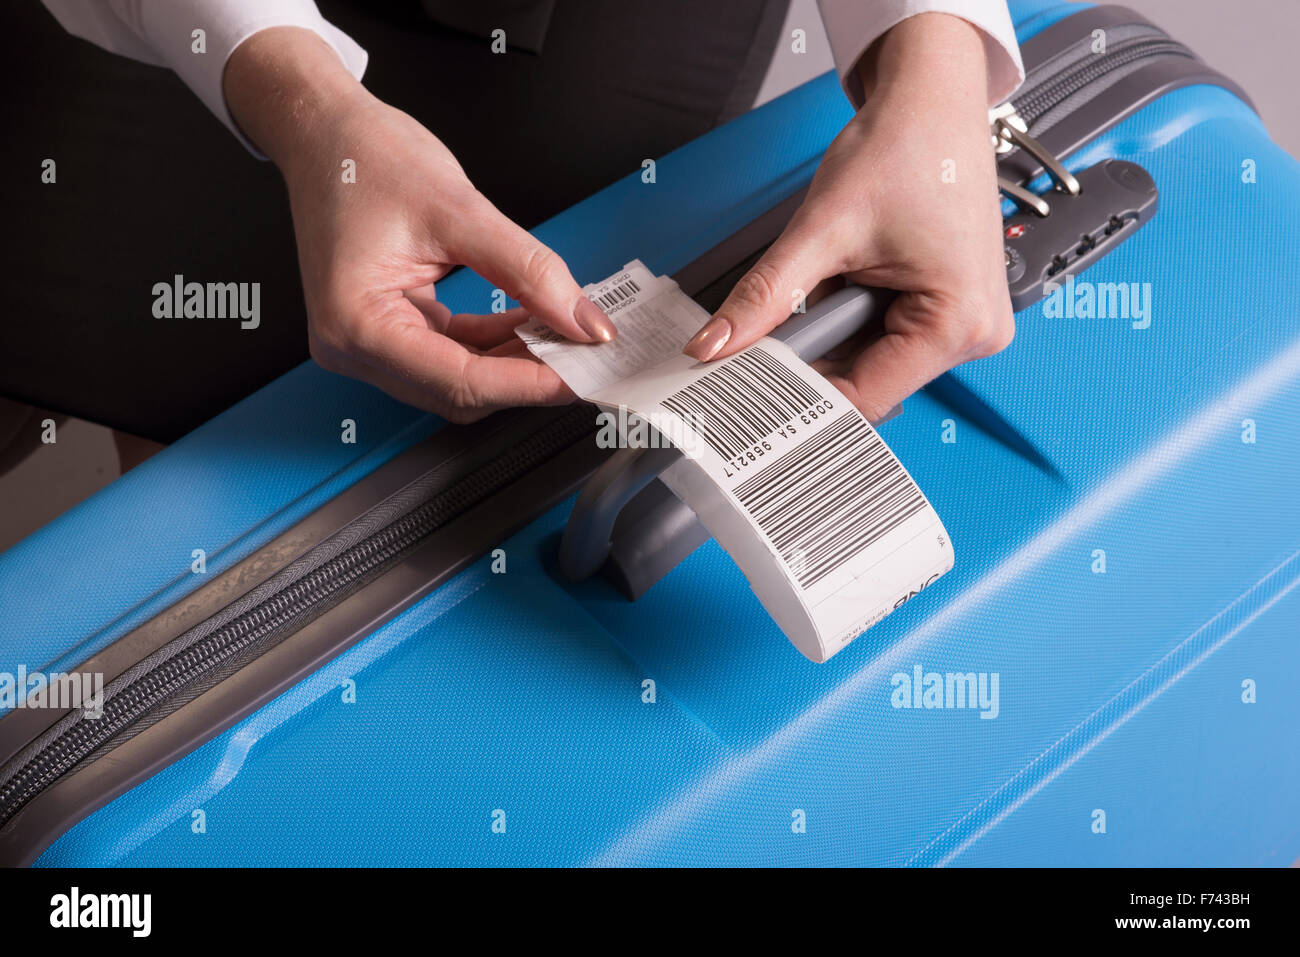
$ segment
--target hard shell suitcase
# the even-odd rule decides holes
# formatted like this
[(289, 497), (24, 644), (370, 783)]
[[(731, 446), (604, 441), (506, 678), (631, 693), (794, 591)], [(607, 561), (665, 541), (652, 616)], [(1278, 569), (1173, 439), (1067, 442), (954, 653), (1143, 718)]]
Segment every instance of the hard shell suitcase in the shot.
[[(580, 486), (605, 458), (590, 443), (591, 409), (515, 411), (460, 429), (307, 364), (269, 385), (0, 557), (1, 671), (103, 671), (109, 724), (22, 708), (0, 718), (0, 860), (44, 865), (467, 864), (1289, 864), (1300, 857), (1300, 644), (1300, 510), (1294, 493), (1300, 424), (1300, 166), (1275, 146), (1242, 93), (1132, 11), (1034, 0), (1012, 4), (1030, 78), (1011, 103), (1033, 139), (1003, 156), (1002, 176), (1053, 206), (1046, 219), (1006, 203), (1008, 275), (1021, 302), (1016, 339), (1003, 354), (956, 368), (913, 398), (880, 431), (936, 506), (955, 542), (957, 567), (824, 665), (809, 664), (780, 635), (725, 552), (679, 528), (664, 541), (687, 556), (634, 587), (600, 576), (575, 585), (561, 576), (555, 555)], [(585, 283), (637, 257), (708, 302), (776, 231), (851, 109), (828, 74), (660, 159), (653, 187), (633, 174), (537, 229)], [(925, 701), (929, 676), (970, 678), (989, 693), (979, 707)], [(439, 286), (455, 309), (486, 311), (488, 285), (464, 271)], [(1089, 172), (1112, 159), (1141, 172), (1105, 176), (1146, 200), (1130, 203)], [(1044, 171), (1055, 157), (1086, 186), (1073, 198)], [(357, 423), (357, 444), (338, 442), (342, 419)], [(195, 548), (206, 553), (205, 575), (190, 573)]]

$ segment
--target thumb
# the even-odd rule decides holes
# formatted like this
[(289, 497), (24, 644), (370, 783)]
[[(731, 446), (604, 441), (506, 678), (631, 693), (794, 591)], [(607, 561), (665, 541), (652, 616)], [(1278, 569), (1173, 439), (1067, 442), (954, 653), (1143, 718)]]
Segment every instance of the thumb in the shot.
[(755, 342), (787, 319), (813, 287), (833, 271), (825, 266), (822, 245), (812, 232), (801, 230), (784, 232), (759, 260), (737, 283), (714, 316), (684, 347), (684, 353), (702, 361), (727, 357)]
[(557, 254), (508, 218), (484, 198), (466, 219), (473, 224), (462, 236), (455, 249), (461, 262), (517, 300), (533, 316), (553, 330), (572, 340), (582, 342), (602, 342), (611, 340), (617, 331), (607, 315), (584, 295), (563, 261)]

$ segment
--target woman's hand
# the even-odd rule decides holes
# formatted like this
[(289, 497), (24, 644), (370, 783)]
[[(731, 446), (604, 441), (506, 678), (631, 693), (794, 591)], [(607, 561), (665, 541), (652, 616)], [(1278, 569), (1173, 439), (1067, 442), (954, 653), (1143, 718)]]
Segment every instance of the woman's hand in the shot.
[(995, 164), (987, 116), (985, 55), (979, 33), (962, 19), (942, 14), (922, 14), (904, 21), (884, 35), (858, 66), (867, 97), (865, 105), (829, 147), (802, 205), (781, 236), (736, 287), (714, 316), (684, 350), (698, 359), (723, 358), (756, 341), (787, 318), (800, 297), (827, 278), (842, 275), (860, 284), (899, 291), (886, 314), (884, 335), (853, 356), (814, 364), (870, 419), (875, 420), (920, 387), (957, 364), (1000, 351), (1010, 343), (1015, 329), (1006, 280)]
[[(228, 106), (243, 131), (282, 171), (289, 191), (308, 315), (311, 355), (322, 367), (372, 383), (396, 398), (458, 422), (471, 421), (504, 406), (568, 403), (574, 396), (551, 369), (531, 356), (512, 333), (530, 314), (575, 342), (606, 341), (614, 336), (613, 323), (583, 293), (560, 258), (497, 210), (469, 181), (447, 147), (414, 119), (374, 98), (346, 70), (332, 49), (311, 31), (285, 27), (258, 32), (237, 49), (227, 65), (224, 84)], [(457, 265), (468, 266), (522, 305), (499, 315), (454, 314), (435, 298), (434, 283)], [(355, 161), (355, 182), (344, 182), (343, 160)]]

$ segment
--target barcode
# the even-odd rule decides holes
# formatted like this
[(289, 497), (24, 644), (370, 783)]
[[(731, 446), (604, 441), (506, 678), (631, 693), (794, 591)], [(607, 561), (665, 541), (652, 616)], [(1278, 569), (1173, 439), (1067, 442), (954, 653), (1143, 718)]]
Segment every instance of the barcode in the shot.
[(663, 400), (662, 405), (691, 425), (722, 458), (732, 458), (824, 399), (816, 390), (762, 348), (752, 348), (727, 360), (713, 371)]
[(631, 298), (634, 294), (642, 290), (635, 280), (629, 278), (628, 280), (615, 286), (599, 296), (594, 297), (593, 301), (603, 309), (608, 310)]
[(537, 341), (549, 343), (555, 343), (568, 341), (564, 337), (545, 326), (538, 324), (530, 333)]
[(829, 425), (736, 487), (737, 497), (792, 570), (805, 590), (926, 506), (925, 497), (877, 434), (862, 420), (850, 414)]

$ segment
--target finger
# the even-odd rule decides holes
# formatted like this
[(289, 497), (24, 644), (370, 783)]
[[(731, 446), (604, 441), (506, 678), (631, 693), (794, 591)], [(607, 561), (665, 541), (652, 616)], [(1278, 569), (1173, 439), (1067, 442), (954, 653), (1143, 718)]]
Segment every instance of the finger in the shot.
[(420, 311), (404, 297), (395, 297), (385, 312), (362, 326), (353, 356), (366, 369), (356, 371), (359, 377), (378, 385), (398, 398), (422, 408), (430, 408), (455, 421), (464, 421), (464, 415), (513, 406), (560, 404), (571, 401), (572, 395), (554, 371), (536, 359), (519, 357), (494, 357), (475, 354), (458, 342), (430, 329)]
[(820, 280), (805, 296), (805, 305), (810, 307), (846, 285), (846, 281), (843, 276), (833, 275)]
[(828, 381), (856, 406), (869, 421), (878, 421), (887, 412), (921, 387), (947, 370), (947, 364), (939, 353), (913, 337), (891, 333), (878, 340), (866, 349), (855, 363), (840, 373), (827, 370), (825, 374)]
[[(358, 360), (354, 357), (346, 357), (329, 363), (334, 371), (371, 384), (401, 402), (434, 413), (451, 422), (463, 424), (475, 421), (507, 406), (487, 401), (473, 408), (454, 405), (449, 398), (423, 385)], [(566, 388), (553, 400), (537, 404), (566, 405), (575, 398)]]
[(585, 342), (611, 341), (617, 331), (606, 314), (584, 295), (563, 261), (557, 254), (502, 214), (484, 198), (473, 211), (474, 227), (459, 238), (453, 251), (465, 264), (519, 302), (527, 312), (555, 331), (574, 341)]
[[(541, 360), (535, 357), (528, 349), (523, 341), (515, 337), (512, 341), (508, 341), (482, 353), (484, 357), (501, 358), (515, 358), (544, 365)], [(562, 379), (560, 389), (555, 401), (547, 404), (563, 404), (577, 400), (579, 397)]]
[(809, 291), (834, 270), (828, 267), (826, 243), (817, 230), (801, 223), (791, 225), (736, 285), (713, 317), (684, 347), (684, 353), (702, 361), (726, 357), (755, 342), (789, 317)]
[(494, 356), (516, 356), (528, 358), (533, 356), (525, 343), (517, 337), (513, 338), (488, 349), (484, 350), (483, 354)]
[(409, 300), (425, 317), (432, 329), (439, 332), (444, 330), (451, 316), (451, 311), (446, 305), (437, 300), (435, 285), (431, 283), (420, 287), (403, 291), (403, 296)]
[(841, 376), (847, 375), (851, 370), (852, 362), (847, 359), (827, 356), (813, 361), (809, 364), (813, 369), (824, 377)]
[(446, 305), (436, 300), (434, 287), (431, 285), (404, 292), (404, 296), (415, 305), (427, 320), (430, 328), (462, 343), (481, 350), (487, 350), (517, 337), (513, 331), (528, 320), (528, 312), (522, 307), (516, 307), (500, 313), (486, 314), (461, 313), (453, 314)]
[[(476, 380), (468, 394), (444, 393), (441, 389), (431, 388), (397, 374), (366, 365), (357, 377), (369, 382), (400, 401), (439, 415), (451, 422), (464, 423), (475, 421), (498, 410), (526, 405), (567, 405), (577, 398), (550, 368), (539, 362), (524, 358), (499, 358), (483, 356), (471, 356), (466, 379)], [(527, 376), (535, 376), (538, 380), (535, 388), (497, 389), (495, 383), (508, 382), (517, 388)]]
[(875, 422), (917, 390), (961, 362), (1000, 351), (1009, 342), (1014, 326), (1007, 306), (1005, 314), (990, 307), (990, 316), (970, 316), (959, 302), (938, 307), (917, 294), (903, 294), (892, 303), (885, 318), (886, 333), (871, 343), (848, 365), (831, 359), (824, 366), (828, 379), (870, 420)]
[(451, 315), (445, 334), (458, 341), (482, 350), (487, 350), (512, 341), (522, 342), (515, 333), (515, 329), (528, 320), (528, 313), (522, 306), (499, 314), (480, 315), (463, 313)]

